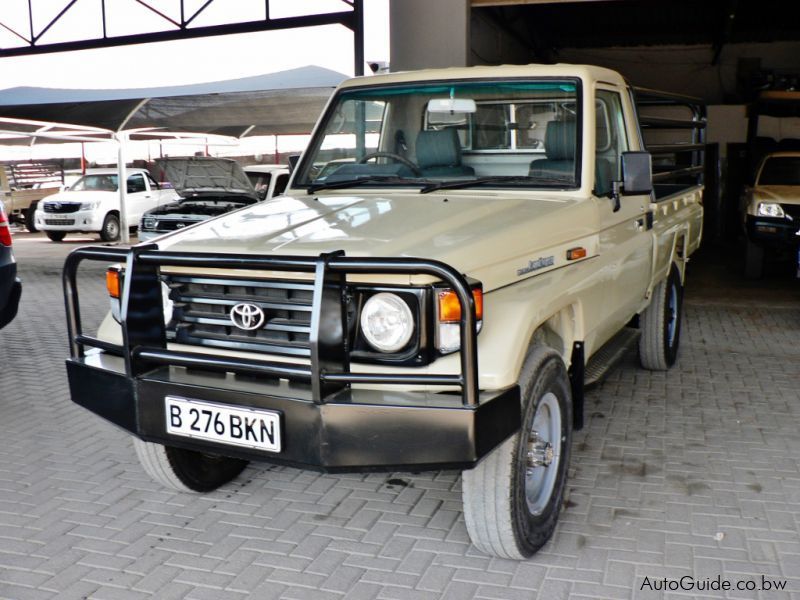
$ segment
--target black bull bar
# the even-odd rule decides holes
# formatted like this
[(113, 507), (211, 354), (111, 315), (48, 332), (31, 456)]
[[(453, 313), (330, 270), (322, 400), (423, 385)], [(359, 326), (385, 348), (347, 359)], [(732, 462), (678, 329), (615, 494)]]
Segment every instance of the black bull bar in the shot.
[[(470, 286), (461, 274), (441, 261), (413, 258), (348, 258), (341, 251), (313, 256), (268, 256), (159, 251), (153, 243), (130, 248), (88, 247), (75, 249), (66, 259), (63, 280), (71, 358), (67, 362), (72, 400), (144, 439), (193, 449), (216, 450), (228, 455), (327, 470), (365, 470), (409, 467), (418, 468), (469, 467), (520, 427), (519, 386), (493, 392), (479, 391), (475, 306)], [(313, 273), (309, 364), (296, 364), (168, 349), (163, 315), (160, 270), (161, 266)], [(454, 290), (461, 304), (459, 374), (352, 373), (344, 339), (347, 319), (341, 300), (347, 274), (416, 274), (432, 276)], [(287, 434), (314, 438), (317, 443), (289, 446), (279, 456), (226, 447), (222, 450), (207, 442), (168, 437), (162, 421), (164, 395), (172, 393), (280, 411)], [(125, 270), (120, 302), (122, 344), (115, 344), (84, 334), (81, 324), (77, 272), (83, 260), (123, 263)], [(253, 392), (252, 385), (239, 388), (227, 378), (223, 387), (216, 372), (306, 384), (306, 395), (264, 385), (265, 397)], [(460, 388), (460, 394), (364, 390), (362, 385)], [(90, 346), (113, 358), (98, 362), (99, 352), (85, 352)], [(174, 367), (186, 368), (176, 376)]]

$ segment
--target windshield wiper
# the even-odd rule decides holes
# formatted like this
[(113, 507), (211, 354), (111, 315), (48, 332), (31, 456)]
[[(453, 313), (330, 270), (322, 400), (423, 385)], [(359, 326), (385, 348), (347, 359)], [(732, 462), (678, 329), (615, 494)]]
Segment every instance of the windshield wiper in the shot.
[(421, 183), (412, 179), (389, 175), (372, 175), (370, 176), (360, 177), (329, 182), (323, 182), (310, 185), (307, 189), (307, 194), (313, 194), (320, 190), (329, 189), (338, 189), (358, 186), (367, 183), (373, 183), (377, 182), (386, 183), (393, 183), (416, 184)]
[(544, 178), (532, 176), (489, 176), (470, 179), (463, 179), (447, 181), (441, 181), (430, 183), (421, 189), (419, 193), (424, 194), (443, 189), (456, 189), (465, 188), (490, 183), (525, 183), (551, 185), (567, 185), (573, 182), (571, 179), (558, 178)]

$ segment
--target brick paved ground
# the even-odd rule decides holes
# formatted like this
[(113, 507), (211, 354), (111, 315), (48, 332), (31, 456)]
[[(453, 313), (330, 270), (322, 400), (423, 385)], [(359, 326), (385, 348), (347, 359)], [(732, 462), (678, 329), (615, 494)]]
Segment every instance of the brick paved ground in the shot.
[[(787, 580), (790, 592), (729, 592), (729, 598), (800, 598), (800, 286), (768, 282), (769, 292), (731, 279), (723, 261), (694, 264), (687, 296), (683, 346), (677, 367), (666, 374), (639, 371), (633, 355), (588, 397), (588, 427), (576, 436), (567, 503), (553, 540), (531, 561), (515, 562), (488, 558), (469, 546), (460, 506), (460, 478), (457, 472), (325, 476), (288, 468), (252, 466), (232, 484), (205, 496), (167, 492), (145, 476), (134, 457), (130, 437), (68, 401), (63, 360), (67, 352), (59, 274), (63, 256), (72, 244), (56, 245), (24, 232), (15, 238), (25, 284), (24, 301), (18, 320), (0, 333), (0, 598), (19, 600), (42, 598), (116, 600), (145, 598), (199, 600), (288, 598), (439, 599), (664, 598), (663, 593), (640, 590), (643, 581), (687, 576), (761, 582), (761, 576)], [(99, 271), (94, 272), (96, 295), (84, 294), (86, 321), (95, 323), (106, 306)], [(722, 592), (666, 594), (666, 598), (723, 597)]]

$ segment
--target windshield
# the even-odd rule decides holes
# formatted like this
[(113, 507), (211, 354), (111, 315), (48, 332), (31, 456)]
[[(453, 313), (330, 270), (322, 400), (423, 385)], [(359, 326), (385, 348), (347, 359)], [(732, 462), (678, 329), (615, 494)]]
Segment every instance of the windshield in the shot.
[(527, 80), (417, 83), (345, 90), (337, 95), (300, 166), (295, 185), (315, 190), (328, 187), (345, 188), (351, 180), (362, 186), (419, 186), (425, 190), (477, 186), (556, 188), (577, 188), (579, 168), (578, 135), (580, 118), (579, 81), (574, 79)]
[(95, 174), (93, 175), (86, 175), (81, 178), (70, 187), (71, 191), (118, 191), (118, 176), (115, 174)]
[(772, 157), (767, 159), (761, 171), (758, 181), (759, 185), (788, 185), (795, 186), (800, 185), (800, 156), (785, 156), (781, 157)]

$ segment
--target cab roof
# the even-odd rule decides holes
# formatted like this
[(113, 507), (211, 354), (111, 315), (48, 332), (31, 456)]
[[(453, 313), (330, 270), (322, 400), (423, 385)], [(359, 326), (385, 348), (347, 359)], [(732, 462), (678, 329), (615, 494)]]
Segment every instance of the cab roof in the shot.
[(598, 66), (559, 63), (551, 65), (532, 64), (521, 65), (482, 66), (419, 70), (358, 77), (346, 80), (339, 87), (344, 88), (368, 85), (379, 85), (412, 82), (475, 79), (499, 79), (529, 77), (577, 77), (588, 83), (595, 82), (602, 82), (625, 86), (625, 80), (618, 72)]

